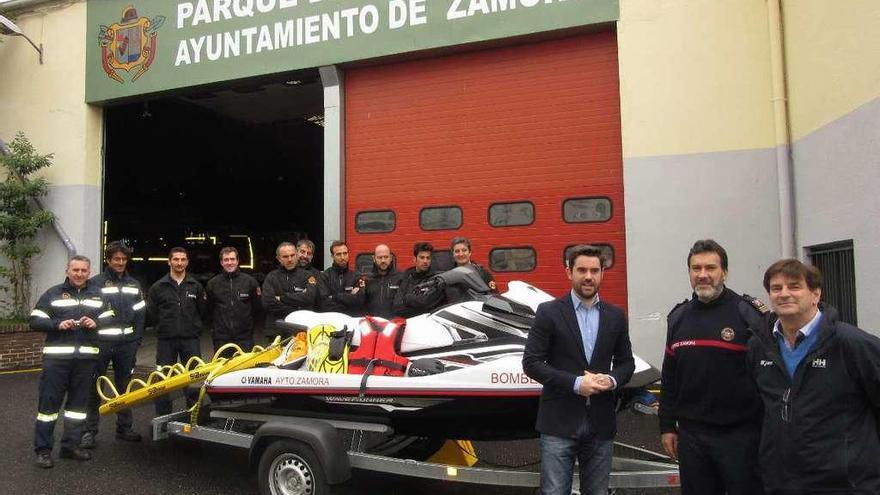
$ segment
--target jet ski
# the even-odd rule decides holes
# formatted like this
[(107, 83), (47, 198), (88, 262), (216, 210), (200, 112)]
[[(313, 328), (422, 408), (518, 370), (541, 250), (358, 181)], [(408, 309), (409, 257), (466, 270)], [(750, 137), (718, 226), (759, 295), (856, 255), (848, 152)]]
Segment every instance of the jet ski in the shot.
[[(293, 312), (284, 319), (287, 326), (311, 335), (323, 332), (343, 340), (345, 349), (333, 363), (342, 363), (343, 372), (314, 371), (317, 365), (302, 356), (291, 360), (297, 338), (272, 365), (226, 373), (205, 382), (212, 411), (294, 416), (386, 426), (403, 435), (484, 440), (529, 438), (537, 435), (533, 429), (542, 386), (523, 373), (521, 361), (529, 330), (539, 304), (552, 299), (549, 294), (523, 281), (511, 281), (503, 294), (493, 294), (476, 272), (468, 267), (458, 267), (427, 280), (419, 290), (440, 290), (451, 284), (463, 284), (472, 300), (447, 305), (427, 314), (392, 321), (373, 317), (352, 317), (341, 313)], [(625, 388), (639, 388), (659, 379), (658, 371), (636, 356), (636, 372)], [(375, 345), (372, 357), (363, 350)]]

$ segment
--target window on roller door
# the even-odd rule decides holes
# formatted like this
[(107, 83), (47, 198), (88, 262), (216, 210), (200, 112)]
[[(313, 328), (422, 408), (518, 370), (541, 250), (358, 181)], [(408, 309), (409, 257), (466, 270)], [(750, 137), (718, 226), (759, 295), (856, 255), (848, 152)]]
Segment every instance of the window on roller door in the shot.
[(504, 227), (525, 226), (534, 223), (535, 219), (535, 208), (532, 202), (525, 201), (517, 202), (495, 203), (490, 206), (488, 211), (489, 223), (491, 227)]
[(359, 233), (385, 233), (394, 231), (396, 224), (396, 220), (395, 213), (390, 210), (379, 210), (375, 211), (362, 211), (357, 213), (355, 217), (355, 230)]
[(580, 244), (573, 244), (566, 247), (563, 251), (562, 261), (564, 266), (568, 267), (568, 258), (572, 250), (577, 247), (586, 245), (600, 249), (604, 258), (605, 263), (602, 269), (606, 270), (610, 268), (614, 265), (615, 253), (613, 246), (605, 243), (584, 243)]
[(427, 231), (440, 230), (454, 230), (458, 229), (462, 226), (463, 216), (461, 207), (453, 205), (447, 206), (424, 207), (420, 212), (420, 228)]
[(497, 272), (526, 272), (533, 271), (537, 265), (537, 255), (535, 249), (530, 246), (517, 246), (515, 247), (501, 247), (493, 248), (489, 254), (489, 265), (491, 270)]
[(372, 271), (373, 263), (373, 253), (359, 253), (355, 259), (355, 268), (357, 272), (364, 273), (368, 273)]
[(563, 203), (562, 213), (563, 219), (566, 223), (596, 223), (605, 222), (611, 219), (612, 215), (612, 203), (610, 199), (606, 197), (582, 197), (566, 199)]

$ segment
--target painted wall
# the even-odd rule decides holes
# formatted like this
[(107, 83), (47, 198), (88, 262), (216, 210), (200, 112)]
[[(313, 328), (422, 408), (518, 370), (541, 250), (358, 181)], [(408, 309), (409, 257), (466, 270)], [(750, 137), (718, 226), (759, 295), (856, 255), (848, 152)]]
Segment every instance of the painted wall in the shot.
[[(665, 315), (673, 304), (689, 294), (684, 262), (688, 247), (696, 237), (713, 237), (726, 246), (731, 256), (730, 287), (765, 299), (760, 282), (765, 267), (780, 255), (768, 26), (766, 1), (623, 0), (618, 28), (629, 273), (628, 278), (631, 329), (638, 352), (655, 364), (660, 361), (665, 329)], [(880, 271), (880, 235), (873, 220), (880, 211), (876, 157), (880, 155), (880, 63), (875, 47), (880, 46), (880, 4), (872, 0), (851, 0), (839, 5), (820, 0), (783, 1), (785, 50), (799, 248), (852, 238), (855, 246), (859, 324), (868, 330), (880, 330), (880, 309), (873, 300), (880, 287), (880, 279), (872, 275)]]
[(630, 329), (636, 352), (651, 363), (659, 366), (665, 341), (666, 315), (674, 304), (691, 295), (686, 266), (687, 251), (695, 239), (714, 238), (727, 248), (730, 256), (730, 288), (764, 298), (760, 281), (765, 267), (779, 256), (780, 250), (769, 49), (766, 3), (762, 0), (650, 0), (622, 0), (618, 27), (625, 190)]
[[(99, 269), (101, 209), (101, 110), (85, 104), (84, 47), (86, 2), (69, 2), (56, 6), (51, 6), (12, 18), (37, 44), (43, 43), (44, 63), (40, 66), (37, 54), (25, 39), (5, 36), (0, 44), (0, 62), (4, 75), (0, 80), (0, 137), (10, 142), (18, 131), (23, 131), (41, 153), (55, 153), (54, 165), (44, 173), (52, 186), (44, 204), (55, 213), (80, 253), (90, 257)], [(37, 295), (63, 279), (67, 251), (50, 226), (38, 237), (44, 252), (35, 260), (33, 290)]]
[(784, 14), (790, 109), (797, 204), (798, 242), (802, 247), (852, 238), (854, 247), (859, 326), (876, 333), (880, 332), (880, 307), (875, 302), (880, 288), (880, 231), (875, 220), (880, 214), (878, 159), (880, 152), (880, 29), (880, 4), (874, 0), (848, 0), (832, 7), (822, 0), (801, 0), (785, 3)]

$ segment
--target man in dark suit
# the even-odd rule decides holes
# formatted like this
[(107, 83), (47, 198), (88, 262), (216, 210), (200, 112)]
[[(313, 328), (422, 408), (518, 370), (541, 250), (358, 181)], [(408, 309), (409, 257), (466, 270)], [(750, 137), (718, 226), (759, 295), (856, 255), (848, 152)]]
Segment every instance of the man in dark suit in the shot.
[(610, 475), (613, 440), (616, 430), (614, 391), (628, 382), (635, 369), (626, 317), (621, 309), (599, 300), (598, 291), (601, 283), (605, 261), (601, 251), (591, 246), (577, 246), (568, 256), (566, 272), (572, 286), (572, 291), (561, 298), (539, 305), (522, 360), (525, 374), (543, 384), (543, 388), (536, 426), (541, 435), (541, 494), (570, 494), (575, 458), (579, 463), (580, 491), (583, 495), (607, 495)]

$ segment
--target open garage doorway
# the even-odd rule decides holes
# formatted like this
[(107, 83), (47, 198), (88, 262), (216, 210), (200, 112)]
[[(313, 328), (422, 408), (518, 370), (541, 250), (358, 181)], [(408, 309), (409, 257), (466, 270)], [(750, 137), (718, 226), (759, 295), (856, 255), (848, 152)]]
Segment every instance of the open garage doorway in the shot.
[[(254, 273), (259, 280), (275, 267), (274, 248), (280, 242), (309, 238), (320, 248), (323, 234), (323, 91), (317, 71), (304, 71), (278, 79), (253, 81), (170, 97), (114, 106), (105, 108), (104, 242), (124, 238), (134, 249), (131, 271), (147, 287), (167, 272), (167, 250), (180, 244), (190, 251), (190, 273), (203, 283), (220, 271), (218, 253), (225, 244), (238, 248), (243, 271)], [(322, 251), (315, 252), (314, 266), (322, 266)]]

